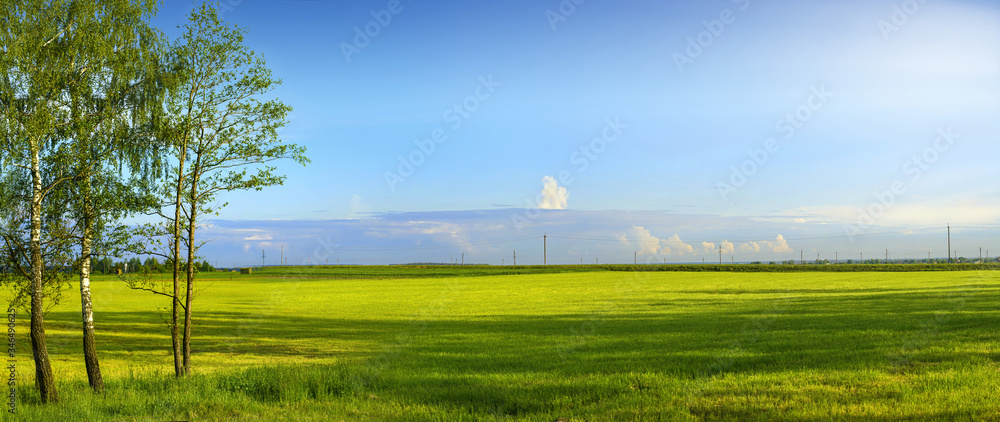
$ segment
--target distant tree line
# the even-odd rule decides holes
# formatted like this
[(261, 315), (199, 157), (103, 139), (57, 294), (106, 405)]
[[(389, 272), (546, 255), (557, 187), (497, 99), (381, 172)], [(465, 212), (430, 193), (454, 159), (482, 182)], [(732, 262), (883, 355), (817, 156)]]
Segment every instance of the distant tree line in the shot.
[[(106, 257), (99, 258), (91, 257), (91, 262), (92, 274), (115, 275), (128, 272), (137, 273), (149, 273), (158, 274), (171, 273), (173, 266), (169, 259), (162, 263), (154, 257), (149, 257), (144, 260), (134, 257), (126, 261), (120, 261), (116, 262), (110, 258)], [(206, 259), (200, 262), (196, 262), (194, 267), (197, 272), (215, 272), (216, 268), (210, 264)], [(182, 261), (181, 266), (187, 266)]]

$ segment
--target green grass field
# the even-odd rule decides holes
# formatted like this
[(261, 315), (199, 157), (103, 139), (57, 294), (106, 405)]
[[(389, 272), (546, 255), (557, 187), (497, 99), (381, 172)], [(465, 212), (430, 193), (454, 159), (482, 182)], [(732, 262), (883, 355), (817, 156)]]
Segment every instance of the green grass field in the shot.
[(61, 404), (40, 406), (33, 382), (26, 313), (20, 312), (17, 333), (17, 416), (4, 413), (3, 420), (417, 420), (422, 421), (563, 420), (1000, 420), (1000, 280), (993, 271), (938, 272), (776, 273), (578, 271), (574, 272), (465, 273), (438, 269), (434, 277), (418, 278), (419, 269), (380, 269), (324, 269), (244, 275), (204, 274), (195, 304), (194, 377), (174, 381), (166, 320), (168, 302), (162, 297), (130, 290), (114, 277), (97, 278), (93, 287), (99, 351), (108, 393), (97, 397), (88, 392), (82, 358), (78, 291), (72, 289), (46, 319)]

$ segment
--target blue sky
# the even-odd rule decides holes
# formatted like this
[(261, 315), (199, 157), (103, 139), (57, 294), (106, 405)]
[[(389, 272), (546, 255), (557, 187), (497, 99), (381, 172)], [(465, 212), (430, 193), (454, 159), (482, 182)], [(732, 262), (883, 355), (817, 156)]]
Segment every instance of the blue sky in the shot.
[[(229, 206), (203, 233), (212, 240), (203, 253), (223, 265), (259, 264), (262, 248), (277, 262), (282, 246), (291, 264), (337, 255), (345, 263), (446, 262), (465, 253), (467, 262), (496, 263), (519, 248), (519, 263), (541, 263), (542, 234), (550, 234), (549, 262), (631, 262), (636, 251), (646, 262), (697, 262), (718, 258), (719, 245), (739, 261), (788, 259), (891, 252), (891, 257), (945, 256), (944, 225), (955, 225), (953, 248), (970, 257), (997, 235), (1000, 156), (1000, 6), (987, 1), (816, 1), (710, 0), (694, 2), (630, 1), (362, 1), (226, 0), (224, 19), (248, 30), (247, 42), (285, 82), (275, 95), (295, 108), (283, 139), (306, 146), (313, 165), (303, 168), (287, 162), (285, 187), (226, 196)], [(193, 4), (170, 0), (154, 22), (172, 35)]]

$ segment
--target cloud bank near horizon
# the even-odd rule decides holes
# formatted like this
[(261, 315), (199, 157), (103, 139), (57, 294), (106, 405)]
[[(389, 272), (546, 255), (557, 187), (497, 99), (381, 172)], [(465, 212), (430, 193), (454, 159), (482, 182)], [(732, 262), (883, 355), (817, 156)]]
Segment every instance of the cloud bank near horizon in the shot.
[[(395, 264), (419, 262), (449, 263), (459, 261), (465, 253), (465, 262), (496, 265), (511, 264), (512, 252), (517, 250), (518, 264), (541, 264), (543, 260), (543, 235), (547, 235), (548, 260), (549, 264), (610, 263), (631, 263), (637, 256), (646, 262), (716, 262), (721, 248), (723, 256), (738, 262), (797, 260), (802, 256), (812, 259), (857, 258), (862, 252), (870, 258), (884, 255), (886, 249), (890, 249), (890, 258), (922, 258), (947, 256), (943, 227), (904, 228), (896, 227), (877, 227), (861, 235), (847, 236), (842, 225), (809, 221), (794, 223), (776, 216), (738, 217), (698, 214), (681, 214), (662, 211), (607, 211), (539, 210), (518, 229), (511, 217), (523, 215), (519, 209), (364, 214), (358, 218), (323, 220), (262, 220), (248, 221), (214, 220), (199, 235), (209, 241), (201, 252), (209, 261), (222, 267), (260, 265), (262, 252), (266, 253), (268, 265), (277, 265), (283, 255), (289, 265), (320, 264)], [(962, 256), (977, 256), (979, 246), (987, 250), (1000, 227), (962, 228), (953, 224), (952, 235), (953, 246)], [(992, 250), (1000, 251), (1000, 243)]]

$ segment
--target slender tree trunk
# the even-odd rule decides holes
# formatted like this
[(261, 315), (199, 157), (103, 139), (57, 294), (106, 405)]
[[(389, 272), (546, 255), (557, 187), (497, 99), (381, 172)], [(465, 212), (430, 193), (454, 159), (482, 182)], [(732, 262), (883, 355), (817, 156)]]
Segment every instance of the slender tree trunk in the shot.
[(174, 224), (173, 229), (173, 246), (172, 250), (173, 262), (173, 283), (171, 333), (175, 371), (175, 376), (179, 378), (184, 376), (185, 372), (183, 363), (180, 334), (179, 318), (180, 298), (180, 277), (181, 273), (180, 260), (181, 228), (180, 228), (182, 204), (182, 196), (184, 189), (184, 165), (186, 157), (186, 145), (184, 145), (180, 154), (177, 175)]
[(31, 280), (32, 286), (31, 307), (30, 311), (31, 317), (30, 335), (36, 372), (36, 383), (43, 403), (59, 401), (55, 385), (47, 348), (43, 317), (43, 299), (44, 291), (42, 286), (43, 276), (43, 267), (41, 246), (42, 183), (40, 169), (40, 161), (37, 143), (33, 143), (31, 176), (32, 180), (32, 199), (30, 209), (31, 226), (30, 233), (31, 265), (32, 269)]
[[(194, 268), (193, 264), (194, 256), (194, 247), (192, 246), (188, 251), (187, 274), (187, 281), (186, 302), (184, 320), (183, 353), (184, 375), (190, 375), (190, 356), (191, 352), (190, 347), (192, 328), (192, 306), (194, 278)], [(188, 237), (189, 241), (193, 242), (195, 233), (195, 206), (192, 206), (191, 224), (188, 228)]]
[(197, 224), (197, 218), (198, 202), (197, 198), (198, 190), (198, 184), (200, 177), (201, 155), (196, 153), (197, 158), (192, 170), (190, 198), (190, 219), (187, 223), (188, 250), (187, 271), (187, 285), (184, 327), (183, 349), (184, 353), (184, 369), (186, 375), (190, 375), (190, 346), (192, 327), (192, 308), (194, 277), (195, 241), (195, 235)]
[(93, 226), (93, 214), (94, 210), (92, 205), (90, 178), (85, 176), (84, 184), (81, 190), (84, 211), (83, 226), (83, 234), (81, 244), (81, 269), (80, 284), (82, 308), (83, 332), (83, 348), (87, 373), (90, 386), (97, 393), (103, 393), (104, 389), (103, 380), (97, 355), (90, 284), (91, 261)]

